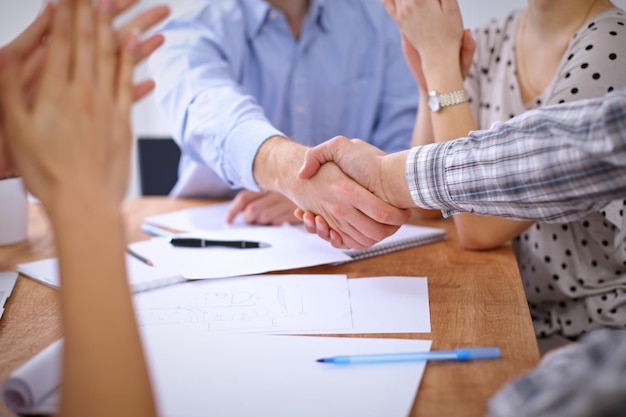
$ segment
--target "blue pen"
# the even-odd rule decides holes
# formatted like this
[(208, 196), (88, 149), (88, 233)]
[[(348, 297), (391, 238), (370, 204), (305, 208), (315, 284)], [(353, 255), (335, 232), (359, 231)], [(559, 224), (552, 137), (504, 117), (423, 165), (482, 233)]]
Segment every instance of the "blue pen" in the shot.
[(317, 359), (317, 362), (335, 364), (341, 365), (346, 364), (368, 364), (379, 363), (402, 362), (445, 360), (468, 361), (466, 360), (500, 358), (500, 349), (497, 347), (485, 347), (483, 348), (461, 348), (453, 350), (443, 351), (434, 351), (401, 353), (379, 354), (352, 355), (339, 356)]
[(156, 226), (149, 224), (144, 223), (141, 227), (141, 230), (146, 233), (152, 236), (170, 238), (175, 236), (175, 234), (167, 231)]

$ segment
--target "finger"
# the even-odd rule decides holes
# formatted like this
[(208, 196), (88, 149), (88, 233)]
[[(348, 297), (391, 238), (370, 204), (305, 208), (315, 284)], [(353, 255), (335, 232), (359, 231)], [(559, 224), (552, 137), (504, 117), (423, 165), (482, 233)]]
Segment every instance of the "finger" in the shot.
[(301, 213), (301, 219), (303, 223), (306, 230), (310, 233), (316, 233), (315, 216), (313, 213), (309, 212), (305, 212), (301, 209), (297, 209), (296, 211), (296, 215), (298, 218), (298, 212)]
[(126, 11), (135, 4), (136, 4), (138, 0), (113, 0), (113, 14), (115, 18)]
[(308, 179), (314, 176), (318, 171), (322, 164), (333, 159), (327, 157), (326, 153), (326, 149), (322, 147), (323, 144), (317, 146), (306, 151), (303, 164), (300, 168), (297, 173), (297, 179)]
[(57, 5), (50, 37), (49, 49), (46, 55), (46, 61), (45, 63), (46, 71), (42, 79), (42, 83), (44, 87), (49, 83), (54, 85), (65, 82), (70, 75), (71, 56), (72, 48), (72, 0), (59, 0)]
[[(393, 226), (399, 226), (407, 222), (410, 216), (410, 211), (406, 209), (400, 209), (382, 200), (371, 192), (357, 194), (358, 198), (355, 202), (355, 206), (367, 216), (378, 223)], [(377, 236), (369, 236), (373, 238)]]
[(327, 241), (330, 241), (330, 231), (331, 231), (330, 227), (324, 218), (320, 216), (315, 216), (314, 223), (315, 221), (315, 232), (316, 232), (318, 236)]
[(1, 127), (0, 129), (0, 178), (12, 175), (16, 172), (16, 169), (8, 148), (3, 138)]
[(94, 58), (96, 46), (96, 35), (93, 6), (90, 0), (78, 0), (74, 15), (75, 23), (74, 43), (75, 47), (73, 60), (74, 74), (74, 79), (80, 80), (90, 86), (94, 77)]
[(293, 205), (291, 201), (279, 199), (271, 199), (268, 203), (257, 208), (257, 224), (268, 225), (280, 225), (286, 222), (290, 224), (295, 224), (300, 223), (293, 213)]
[[(16, 59), (4, 49), (0, 49), (0, 114), (2, 118), (3, 129), (9, 132), (20, 130), (16, 128), (21, 126), (27, 115), (27, 104), (20, 85), (14, 81), (18, 78), (18, 71)], [(18, 136), (9, 134), (5, 136), (6, 140), (13, 138), (14, 141)]]
[(331, 161), (336, 161), (335, 154), (341, 152), (344, 147), (348, 145), (350, 141), (346, 138), (341, 136), (336, 137), (331, 139), (306, 151), (303, 164), (296, 175), (300, 179), (307, 179), (315, 175), (321, 166), (325, 163)]
[(137, 30), (141, 33), (143, 33), (167, 17), (170, 13), (169, 7), (165, 5), (157, 5), (141, 13), (123, 25), (118, 31), (118, 39), (125, 39), (133, 30)]
[(133, 87), (133, 102), (135, 103), (139, 101), (149, 94), (153, 90), (155, 86), (155, 82), (152, 80), (146, 80), (136, 83)]
[(231, 204), (227, 210), (226, 217), (226, 221), (228, 224), (232, 223), (237, 215), (242, 212), (249, 203), (251, 201), (257, 198), (258, 194), (247, 191), (240, 191), (237, 195), (233, 200)]
[(41, 43), (44, 38), (49, 32), (51, 27), (54, 7), (51, 3), (47, 3), (46, 7), (40, 15), (14, 40), (6, 46), (6, 52), (19, 57), (28, 54)]
[[(373, 221), (369, 219), (358, 210), (354, 210), (341, 217), (344, 221), (340, 221), (336, 224), (329, 223), (329, 228), (335, 229), (340, 235), (345, 245), (351, 248), (358, 249), (364, 249), (368, 248), (378, 241), (371, 238), (367, 235), (372, 233), (371, 230), (367, 230), (364, 234), (364, 227), (367, 229), (372, 229), (376, 228)], [(316, 224), (316, 234), (317, 232), (317, 222)]]
[(342, 239), (340, 235), (334, 230), (330, 229), (330, 236), (329, 240), (333, 247), (340, 249), (347, 249), (348, 247), (344, 244)]
[(115, 80), (116, 60), (116, 43), (114, 33), (112, 27), (112, 21), (113, 17), (112, 13), (113, 7), (112, 0), (99, 0), (97, 10), (97, 56), (97, 81), (100, 86), (100, 94), (105, 94), (110, 97), (110, 93), (115, 93), (113, 89)]
[[(342, 239), (344, 244), (352, 248), (359, 249), (365, 249), (380, 241), (396, 232), (400, 226), (391, 225), (380, 223), (357, 211), (358, 214), (352, 215), (350, 219), (350, 228), (346, 229), (343, 225), (342, 228), (331, 227), (339, 233)], [(355, 243), (361, 246), (355, 246)]]
[(44, 64), (46, 57), (46, 47), (43, 45), (39, 45), (34, 50), (30, 51), (27, 57), (22, 61), (20, 70), (21, 84), (25, 89), (30, 89), (31, 86), (37, 79), (41, 69)]
[(141, 42), (138, 48), (135, 64), (137, 64), (141, 62), (151, 55), (154, 51), (164, 43), (164, 36), (160, 34), (156, 34), (151, 36), (147, 39)]
[(119, 62), (116, 95), (118, 103), (125, 115), (129, 112), (133, 102), (134, 93), (133, 82), (133, 74), (135, 57), (137, 52), (138, 44), (138, 32), (133, 32), (128, 37), (122, 49), (122, 53)]
[(382, 0), (383, 6), (384, 6), (388, 13), (392, 18), (396, 16), (396, 7), (395, 0)]
[(464, 79), (467, 75), (472, 64), (475, 51), (476, 47), (476, 43), (473, 38), (471, 29), (466, 29), (464, 32), (461, 47), (460, 58), (462, 75)]

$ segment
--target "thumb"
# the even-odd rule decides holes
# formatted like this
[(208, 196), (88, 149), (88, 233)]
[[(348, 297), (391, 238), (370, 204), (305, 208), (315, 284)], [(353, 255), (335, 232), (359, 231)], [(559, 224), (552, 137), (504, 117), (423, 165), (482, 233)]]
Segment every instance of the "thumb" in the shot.
[(297, 174), (297, 179), (308, 179), (315, 175), (323, 163), (327, 162), (327, 161), (323, 153), (323, 145), (319, 145), (314, 148), (310, 148), (305, 154), (304, 161)]
[(466, 78), (472, 64), (475, 51), (476, 47), (476, 43), (472, 36), (472, 32), (470, 29), (466, 29), (463, 35), (460, 54), (461, 71), (464, 79)]
[(304, 162), (297, 174), (297, 178), (302, 179), (308, 179), (315, 175), (322, 165), (327, 162), (336, 161), (336, 152), (340, 149), (342, 141), (347, 141), (348, 139), (342, 136), (338, 136), (334, 138), (312, 148), (311, 148), (305, 153)]

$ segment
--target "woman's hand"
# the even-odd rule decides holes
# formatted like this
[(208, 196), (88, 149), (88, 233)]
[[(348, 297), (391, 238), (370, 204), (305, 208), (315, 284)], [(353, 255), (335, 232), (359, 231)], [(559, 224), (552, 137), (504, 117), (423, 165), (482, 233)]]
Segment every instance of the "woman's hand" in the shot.
[[(464, 32), (462, 18), (456, 0), (383, 0), (383, 4), (391, 16), (398, 25), (403, 35), (418, 52), (423, 69), (436, 68), (440, 65), (448, 65), (455, 60), (459, 61), (459, 55), (464, 37)], [(410, 63), (411, 67), (415, 75), (414, 65)]]

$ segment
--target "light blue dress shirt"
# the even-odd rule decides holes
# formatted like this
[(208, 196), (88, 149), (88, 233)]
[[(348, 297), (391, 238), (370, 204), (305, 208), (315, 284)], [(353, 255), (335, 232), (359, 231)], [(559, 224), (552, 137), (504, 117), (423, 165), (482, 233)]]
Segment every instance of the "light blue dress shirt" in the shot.
[(156, 82), (156, 98), (182, 151), (179, 179), (170, 195), (180, 197), (231, 197), (237, 189), (259, 190), (253, 176), (253, 164), (257, 151), (266, 139), (274, 135), (286, 136), (306, 145), (316, 145), (337, 135), (363, 139), (388, 152), (408, 149), (416, 115), (418, 99), (417, 87), (402, 54), (398, 28), (378, 0), (312, 0), (299, 39), (294, 38), (283, 13), (262, 0), (196, 0), (182, 7), (179, 14), (166, 22), (161, 31), (165, 36), (165, 44), (151, 56), (150, 69)]

